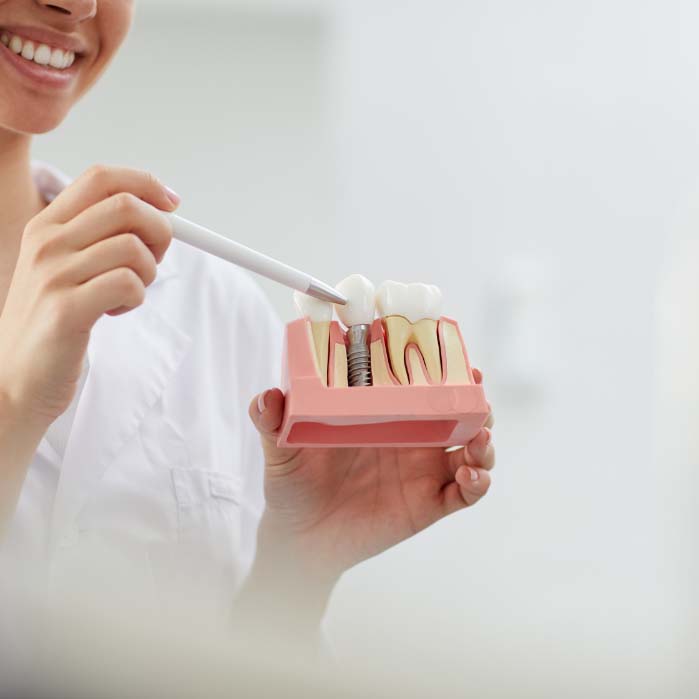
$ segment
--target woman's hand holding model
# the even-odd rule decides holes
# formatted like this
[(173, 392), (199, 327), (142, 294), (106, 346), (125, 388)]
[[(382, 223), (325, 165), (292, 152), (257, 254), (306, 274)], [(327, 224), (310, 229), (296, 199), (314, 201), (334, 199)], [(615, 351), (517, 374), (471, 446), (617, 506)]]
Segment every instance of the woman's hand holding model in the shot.
[(15, 434), (10, 452), (3, 450), (0, 471), (12, 486), (0, 488), (0, 527), (14, 507), (26, 470), (37, 445), (52, 422), (67, 409), (76, 391), (92, 327), (103, 314), (119, 315), (143, 304), (146, 288), (156, 279), (157, 265), (163, 258), (173, 236), (168, 221), (155, 210), (173, 211), (178, 203), (177, 197), (149, 174), (132, 170), (95, 167), (86, 172), (27, 224), (22, 237), (19, 256), (0, 319), (0, 430)]
[[(276, 447), (277, 431), (281, 424), (284, 410), (284, 394), (276, 388), (263, 394), (251, 404), (250, 415), (262, 438), (266, 459), (265, 489), (267, 508), (262, 520), (258, 543), (258, 557), (249, 588), (257, 590), (276, 585), (287, 599), (295, 599), (297, 613), (308, 621), (319, 620), (334, 584), (344, 571), (416, 534), (444, 517), (476, 503), (487, 493), (495, 457), (491, 439), (492, 415), (484, 429), (463, 449), (448, 452), (441, 448), (283, 449)], [(281, 560), (285, 564), (281, 573), (276, 574)], [(482, 383), (482, 375), (476, 371), (477, 382)]]

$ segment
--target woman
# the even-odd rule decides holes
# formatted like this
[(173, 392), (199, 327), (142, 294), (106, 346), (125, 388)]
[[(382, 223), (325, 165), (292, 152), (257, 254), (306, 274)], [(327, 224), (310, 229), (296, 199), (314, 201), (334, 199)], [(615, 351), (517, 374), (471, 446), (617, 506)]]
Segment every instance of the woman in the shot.
[(296, 630), (317, 628), (333, 586), (345, 570), (411, 536), (445, 516), (476, 503), (488, 490), (494, 457), (487, 427), (464, 449), (447, 454), (443, 449), (278, 450), (274, 437), (282, 419), (284, 396), (277, 388), (254, 394), (273, 382), (280, 356), (280, 328), (257, 288), (238, 270), (171, 240), (170, 228), (158, 211), (175, 211), (180, 198), (148, 173), (96, 166), (69, 185), (51, 168), (30, 166), (30, 136), (56, 128), (79, 98), (97, 81), (128, 32), (134, 3), (124, 0), (0, 0), (0, 309), (0, 514), (6, 554), (34, 565), (55, 587), (91, 572), (102, 591), (116, 595), (151, 590), (158, 601), (174, 590), (208, 601), (219, 615), (236, 595), (241, 608), (276, 619), (280, 611), (292, 611)]

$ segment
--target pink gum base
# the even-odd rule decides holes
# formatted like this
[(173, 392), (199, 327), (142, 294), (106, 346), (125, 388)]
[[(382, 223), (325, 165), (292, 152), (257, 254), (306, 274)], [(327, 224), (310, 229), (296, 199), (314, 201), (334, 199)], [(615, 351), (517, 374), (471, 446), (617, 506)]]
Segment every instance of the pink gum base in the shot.
[[(401, 385), (341, 388), (325, 387), (317, 373), (306, 320), (300, 319), (287, 325), (284, 351), (283, 384), (286, 395), (285, 412), (278, 440), (278, 447), (444, 447), (464, 445), (476, 436), (488, 418), (489, 408), (482, 385), (451, 385), (405, 386)], [(331, 326), (329, 366), (333, 366), (334, 342), (345, 335), (334, 321)], [(372, 341), (384, 336), (383, 325), (379, 319), (372, 327)], [(443, 317), (440, 321), (440, 339), (442, 323), (451, 323), (458, 328), (457, 322)], [(464, 345), (464, 354), (471, 380), (473, 376)], [(442, 346), (442, 363), (445, 367), (444, 342)]]

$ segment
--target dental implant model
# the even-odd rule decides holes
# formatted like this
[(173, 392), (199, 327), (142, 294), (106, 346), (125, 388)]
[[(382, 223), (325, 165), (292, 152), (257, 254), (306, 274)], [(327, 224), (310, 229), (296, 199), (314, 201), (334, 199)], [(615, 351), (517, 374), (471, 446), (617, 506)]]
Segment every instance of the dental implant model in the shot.
[(277, 442), (281, 447), (433, 446), (446, 447), (467, 444), (487, 421), (490, 410), (482, 385), (476, 383), (457, 322), (442, 315), (442, 293), (436, 286), (388, 281), (380, 285), (377, 294), (370, 280), (353, 274), (336, 287), (348, 300), (347, 306), (334, 306), (340, 322), (333, 320), (333, 305), (298, 294), (294, 296), (302, 318), (287, 325), (283, 367), (283, 385), (286, 394), (285, 411)]
[(344, 306), (337, 306), (337, 312), (340, 319), (347, 328), (348, 345), (347, 350), (348, 382), (350, 387), (368, 387), (372, 385), (371, 354), (369, 343), (370, 329), (375, 317), (375, 287), (367, 278), (357, 274), (347, 278), (337, 285), (336, 289), (348, 299), (348, 303)]

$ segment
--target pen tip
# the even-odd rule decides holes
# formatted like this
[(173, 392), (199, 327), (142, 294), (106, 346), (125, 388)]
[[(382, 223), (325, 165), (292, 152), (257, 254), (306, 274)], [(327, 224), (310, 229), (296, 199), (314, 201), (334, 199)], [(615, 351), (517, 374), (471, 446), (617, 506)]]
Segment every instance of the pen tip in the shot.
[(311, 296), (320, 300), (343, 306), (347, 304), (347, 298), (332, 287), (317, 280), (313, 280), (310, 285), (306, 293)]

